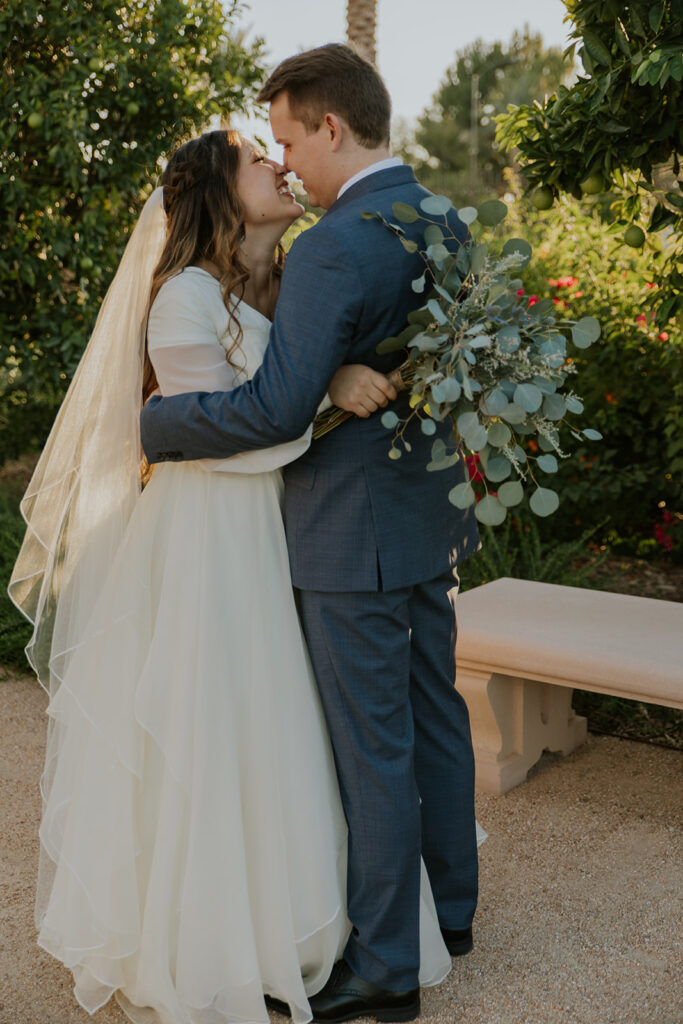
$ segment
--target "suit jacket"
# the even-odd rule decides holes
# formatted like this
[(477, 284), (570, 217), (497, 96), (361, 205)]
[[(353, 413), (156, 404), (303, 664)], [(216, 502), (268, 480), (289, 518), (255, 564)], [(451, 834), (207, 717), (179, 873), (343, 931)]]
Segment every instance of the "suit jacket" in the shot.
[[(344, 363), (365, 363), (385, 373), (400, 363), (405, 355), (378, 356), (376, 348), (384, 338), (397, 334), (405, 325), (408, 313), (424, 302), (409, 286), (423, 268), (418, 256), (407, 253), (394, 234), (378, 221), (363, 219), (362, 211), (376, 211), (393, 221), (392, 204), (399, 201), (416, 206), (429, 192), (418, 184), (410, 167), (402, 166), (373, 173), (350, 187), (315, 225), (297, 238), (287, 259), (271, 335), (262, 366), (250, 381), (230, 392), (192, 393), (149, 400), (141, 415), (142, 444), (150, 462), (224, 457), (298, 438), (310, 424), (337, 368)], [(294, 586), (307, 590), (332, 591), (390, 590), (433, 579), (478, 549), (478, 534), (472, 508), (461, 512), (447, 501), (448, 490), (467, 477), (462, 461), (446, 471), (426, 472), (434, 438), (448, 435), (448, 428), (440, 424), (435, 435), (427, 438), (414, 423), (406, 434), (413, 451), (395, 462), (387, 457), (393, 434), (381, 425), (381, 411), (367, 419), (352, 418), (317, 442), (300, 458), (285, 468), (285, 521)], [(465, 239), (466, 229), (453, 210), (448, 219), (458, 238)], [(420, 240), (424, 222), (405, 226), (406, 236)], [(394, 407), (399, 414), (408, 406), (403, 395)]]

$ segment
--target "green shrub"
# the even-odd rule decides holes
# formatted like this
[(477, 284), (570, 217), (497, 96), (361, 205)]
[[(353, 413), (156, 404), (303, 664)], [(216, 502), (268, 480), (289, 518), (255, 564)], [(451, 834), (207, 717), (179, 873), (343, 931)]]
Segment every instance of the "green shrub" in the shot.
[(210, 117), (248, 108), (263, 74), (261, 41), (247, 46), (231, 31), (241, 9), (239, 0), (195, 0), (191, 5), (172, 0), (126, 5), (114, 0), (7, 0), (0, 7), (0, 47), (3, 53), (3, 73), (0, 77), (0, 236), (0, 462), (41, 443), (78, 362), (140, 206), (159, 172), (159, 159), (188, 132), (206, 125)]
[(28, 666), (24, 652), (24, 648), (30, 639), (32, 628), (30, 624), (11, 602), (6, 588), (25, 533), (25, 524), (18, 509), (18, 497), (4, 488), (0, 488), (0, 664), (27, 670)]
[(602, 207), (563, 197), (548, 213), (537, 213), (526, 200), (512, 204), (510, 232), (520, 231), (534, 246), (534, 257), (523, 278), (529, 297), (552, 298), (560, 307), (569, 306), (573, 316), (594, 315), (601, 321), (602, 338), (586, 352), (572, 352), (577, 372), (572, 384), (586, 405), (582, 420), (601, 431), (604, 440), (589, 446), (576, 443), (567, 432), (564, 436), (572, 458), (562, 461), (555, 481), (563, 501), (552, 522), (552, 532), (565, 538), (574, 536), (588, 525), (605, 519), (604, 541), (626, 540), (638, 553), (647, 554), (659, 549), (655, 534), (661, 529), (663, 510), (669, 510), (670, 554), (683, 554), (683, 533), (678, 516), (681, 511), (681, 473), (683, 469), (683, 339), (680, 325), (672, 321), (665, 329), (655, 326), (651, 312), (642, 311), (650, 292), (658, 287), (649, 253), (623, 246), (600, 215)]

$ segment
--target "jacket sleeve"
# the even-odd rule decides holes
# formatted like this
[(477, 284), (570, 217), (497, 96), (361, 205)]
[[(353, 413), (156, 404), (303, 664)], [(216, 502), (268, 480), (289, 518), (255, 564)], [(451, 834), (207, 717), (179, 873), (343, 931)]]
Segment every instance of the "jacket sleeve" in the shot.
[(251, 380), (228, 392), (194, 393), (150, 399), (141, 412), (141, 434), (143, 447), (149, 461), (219, 458), (280, 444), (302, 436), (314, 418), (334, 373), (343, 362), (354, 339), (363, 308), (361, 282), (352, 257), (322, 225), (304, 232), (294, 243), (285, 267), (275, 319), (263, 363)]

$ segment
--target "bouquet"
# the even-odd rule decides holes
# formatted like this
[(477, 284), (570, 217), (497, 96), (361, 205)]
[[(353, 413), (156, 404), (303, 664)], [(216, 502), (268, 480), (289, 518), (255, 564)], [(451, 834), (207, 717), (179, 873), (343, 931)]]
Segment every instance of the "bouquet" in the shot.
[[(532, 248), (523, 238), (509, 238), (501, 247), (495, 244), (496, 229), (507, 215), (507, 206), (498, 199), (458, 210), (458, 216), (470, 229), (468, 240), (461, 244), (447, 222), (452, 202), (445, 196), (427, 196), (417, 209), (401, 202), (393, 205), (394, 224), (377, 213), (362, 213), (366, 219), (379, 219), (409, 252), (420, 253), (425, 271), (412, 282), (412, 290), (425, 296), (426, 303), (409, 315), (407, 327), (396, 337), (386, 339), (376, 349), (380, 355), (406, 349), (408, 358), (389, 377), (397, 390), (410, 390), (409, 411), (402, 418), (391, 408), (383, 413), (382, 423), (393, 435), (387, 456), (397, 460), (410, 450), (405, 428), (416, 418), (425, 436), (435, 434), (437, 421), (453, 425), (449, 444), (440, 437), (434, 440), (427, 471), (442, 471), (465, 457), (471, 479), (452, 488), (448, 499), (461, 510), (473, 505), (478, 521), (493, 526), (504, 522), (508, 509), (518, 505), (528, 491), (531, 510), (540, 517), (552, 514), (559, 506), (559, 496), (544, 480), (558, 470), (558, 459), (567, 457), (560, 447), (559, 427), (566, 423), (576, 440), (601, 440), (598, 430), (577, 427), (571, 418), (583, 413), (582, 401), (566, 384), (575, 367), (567, 354), (568, 341), (584, 350), (600, 337), (600, 326), (593, 317), (558, 320), (552, 300), (530, 303), (517, 274), (531, 260)], [(313, 437), (319, 438), (352, 415), (334, 407), (316, 419)], [(424, 248), (405, 236), (403, 225), (419, 221), (424, 221)]]

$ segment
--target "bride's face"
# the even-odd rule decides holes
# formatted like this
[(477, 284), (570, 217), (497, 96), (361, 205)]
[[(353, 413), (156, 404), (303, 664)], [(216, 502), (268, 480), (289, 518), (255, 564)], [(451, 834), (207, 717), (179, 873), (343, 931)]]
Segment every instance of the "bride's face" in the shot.
[(285, 179), (286, 169), (263, 154), (259, 147), (247, 140), (243, 140), (240, 150), (237, 184), (237, 191), (244, 207), (245, 215), (245, 225), (250, 226), (273, 224), (282, 224), (284, 229), (301, 215), (303, 208), (295, 199)]

